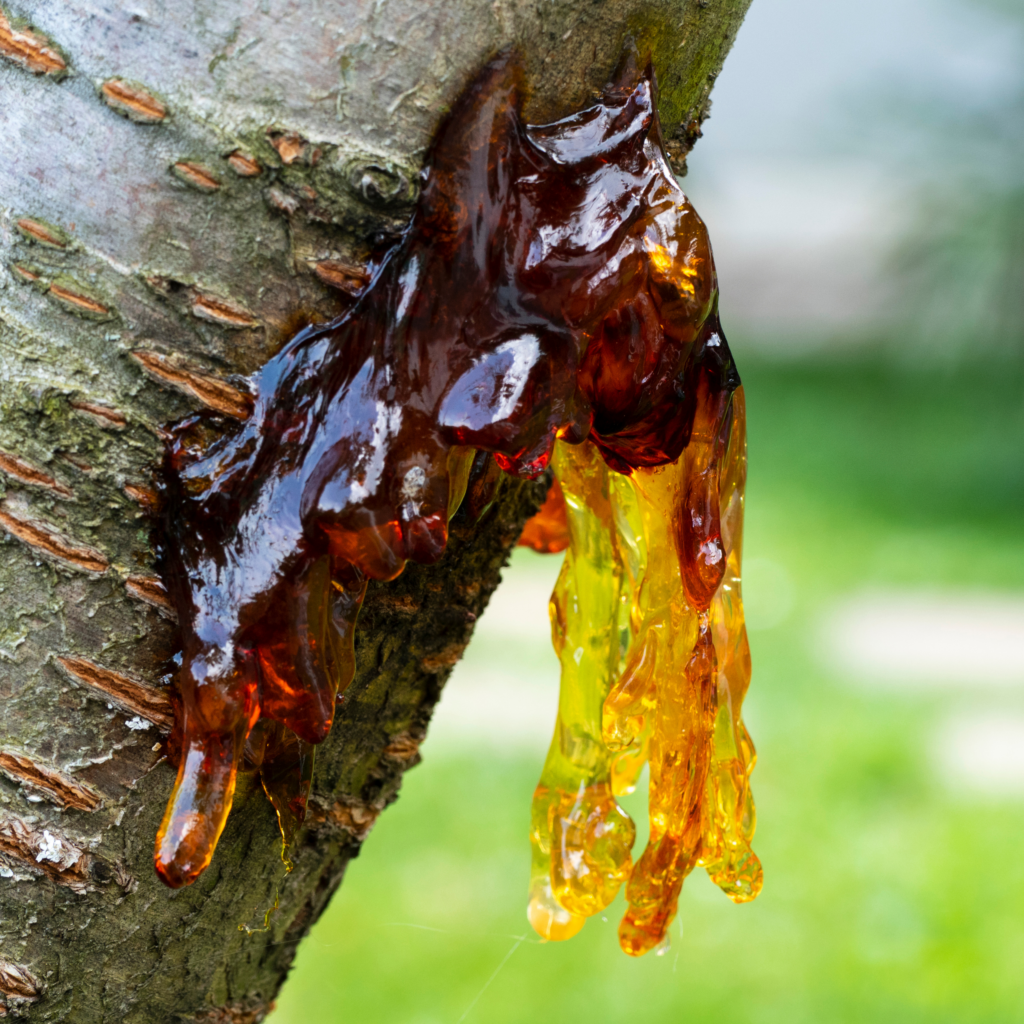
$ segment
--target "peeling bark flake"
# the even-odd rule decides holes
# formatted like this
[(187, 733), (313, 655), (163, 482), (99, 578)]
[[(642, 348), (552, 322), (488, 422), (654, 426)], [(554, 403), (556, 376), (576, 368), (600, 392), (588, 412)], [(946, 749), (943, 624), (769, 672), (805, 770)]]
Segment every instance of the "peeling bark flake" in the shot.
[(0, 7), (0, 54), (35, 74), (59, 75), (67, 70), (66, 62), (48, 37), (29, 28), (17, 28), (13, 27), (6, 12)]
[[(42, 990), (39, 981), (23, 966), (12, 962), (4, 958), (0, 958), (0, 996), (13, 1000), (29, 1002), (37, 1000)], [(3, 1002), (0, 1002), (0, 1013), (3, 1012)]]
[(67, 886), (74, 891), (83, 892), (89, 887), (90, 871), (93, 859), (77, 846), (50, 828), (37, 828), (14, 816), (2, 815), (0, 819), (0, 853), (18, 860), (31, 868), (48, 876), (56, 882)]
[(364, 268), (351, 265), (338, 260), (326, 259), (315, 263), (313, 267), (315, 274), (321, 281), (350, 295), (357, 296), (364, 290), (369, 280), (368, 275)]
[[(369, 834), (381, 813), (381, 808), (364, 802), (342, 798), (337, 801), (325, 815), (320, 811), (321, 821), (329, 822), (345, 831), (359, 842), (363, 842)], [(314, 811), (311, 815), (311, 823), (317, 823), (317, 816)]]
[(16, 782), (40, 791), (62, 808), (89, 811), (94, 811), (101, 805), (101, 798), (99, 794), (57, 771), (39, 764), (24, 756), (7, 751), (0, 751), (0, 771)]
[(266, 197), (270, 205), (289, 216), (295, 215), (300, 206), (299, 198), (279, 188), (273, 187), (266, 191)]
[(66, 538), (51, 526), (36, 520), (14, 515), (0, 506), (0, 527), (38, 553), (80, 570), (98, 574), (105, 572), (109, 566), (109, 561), (100, 551), (79, 544)]
[(166, 694), (82, 658), (58, 657), (57, 661), (73, 680), (99, 692), (106, 699), (122, 708), (151, 722), (169, 733), (174, 721), (173, 708)]
[(204, 1010), (194, 1016), (195, 1024), (259, 1024), (274, 1009), (275, 1003), (266, 1004), (247, 1002), (243, 1002)]
[(159, 500), (156, 491), (151, 488), (139, 485), (127, 484), (123, 489), (126, 496), (141, 505), (145, 511), (152, 512), (156, 510)]
[(251, 413), (252, 402), (249, 396), (221, 379), (185, 366), (159, 353), (145, 350), (137, 350), (131, 355), (148, 374), (159, 382), (173, 386), (194, 398), (209, 408), (236, 419), (246, 420)]
[(286, 165), (290, 165), (302, 159), (308, 147), (308, 141), (295, 132), (269, 132), (268, 139), (281, 158), (282, 162)]
[(110, 79), (102, 84), (100, 91), (104, 102), (116, 112), (139, 124), (156, 124), (162, 122), (167, 116), (167, 107), (150, 92), (141, 86), (118, 79)]

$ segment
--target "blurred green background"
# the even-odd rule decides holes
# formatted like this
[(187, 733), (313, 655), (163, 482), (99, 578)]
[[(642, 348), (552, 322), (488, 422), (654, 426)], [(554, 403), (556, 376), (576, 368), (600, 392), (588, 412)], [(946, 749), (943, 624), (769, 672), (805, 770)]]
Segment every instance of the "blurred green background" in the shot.
[[(529, 1021), (645, 1022), (994, 1022), (1024, 1021), (1024, 609), (1024, 4), (1005, 2), (756, 0), (716, 92), (715, 115), (693, 157), (688, 190), (709, 223), (722, 277), (723, 313), (747, 392), (750, 460), (744, 582), (755, 674), (744, 712), (760, 756), (753, 780), (759, 815), (755, 847), (765, 866), (766, 886), (756, 903), (735, 907), (697, 869), (684, 888), (669, 951), (635, 961), (618, 951), (620, 899), (567, 944), (541, 944), (526, 925), (529, 804), (554, 718), (558, 669), (547, 636), (546, 601), (561, 559), (519, 551), (442, 701), (418, 766), (370, 836), (326, 913), (304, 942), (271, 1024), (500, 1024)], [(638, 791), (626, 801), (645, 842), (644, 795)]]

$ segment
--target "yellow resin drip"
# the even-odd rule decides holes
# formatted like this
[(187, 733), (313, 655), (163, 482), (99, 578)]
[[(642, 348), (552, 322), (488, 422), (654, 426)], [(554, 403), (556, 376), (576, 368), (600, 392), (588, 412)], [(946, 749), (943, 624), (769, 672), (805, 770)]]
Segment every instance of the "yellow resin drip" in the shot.
[[(690, 442), (676, 463), (623, 475), (607, 469), (592, 445), (557, 445), (553, 466), (566, 496), (570, 544), (551, 604), (554, 644), (563, 668), (556, 732), (534, 800), (530, 923), (549, 939), (569, 938), (610, 901), (624, 880), (629, 905), (618, 934), (624, 951), (639, 956), (665, 942), (685, 876), (699, 863), (735, 903), (754, 899), (762, 886), (762, 868), (750, 845), (756, 821), (749, 782), (756, 755), (740, 714), (751, 672), (740, 590), (743, 501), (746, 466), (745, 407), (742, 387), (725, 399), (701, 387)], [(630, 861), (633, 827), (613, 798), (632, 789), (645, 761), (650, 763), (650, 840), (635, 865)]]
[(574, 447), (558, 441), (552, 462), (565, 498), (570, 544), (549, 607), (554, 648), (561, 662), (561, 686), (555, 732), (533, 800), (531, 837), (532, 865), (529, 918), (537, 933), (549, 940), (570, 938), (584, 925), (585, 918), (607, 907), (629, 874), (636, 828), (614, 798), (612, 780), (613, 755), (602, 739), (602, 708), (620, 664), (621, 646), (618, 624), (623, 572), (609, 490), (609, 472), (597, 449), (589, 444)]

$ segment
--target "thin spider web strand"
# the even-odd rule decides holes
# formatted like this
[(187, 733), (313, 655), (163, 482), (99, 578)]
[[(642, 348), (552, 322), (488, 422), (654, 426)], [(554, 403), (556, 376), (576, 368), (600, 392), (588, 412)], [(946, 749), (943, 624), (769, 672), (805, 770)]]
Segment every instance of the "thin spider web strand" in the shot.
[(519, 947), (525, 939), (525, 936), (520, 936), (508, 952), (459, 1019), (457, 1024), (463, 1024), (466, 1018), (514, 953)]

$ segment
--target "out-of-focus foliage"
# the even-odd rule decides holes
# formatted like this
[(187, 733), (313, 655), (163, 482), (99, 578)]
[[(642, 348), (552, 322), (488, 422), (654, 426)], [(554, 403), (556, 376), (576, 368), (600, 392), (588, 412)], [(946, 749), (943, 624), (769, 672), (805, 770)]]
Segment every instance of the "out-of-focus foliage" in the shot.
[(908, 349), (916, 357), (923, 347), (955, 360), (982, 349), (1014, 358), (1024, 358), (1024, 6), (1015, 0), (969, 0), (959, 5), (962, 18), (994, 20), (994, 33), (1008, 50), (990, 87), (968, 99), (949, 96), (905, 102), (900, 117), (908, 134), (917, 138), (917, 160), (923, 151), (927, 161), (922, 177), (918, 210), (909, 234), (894, 252), (895, 305), (902, 339), (913, 342)]

